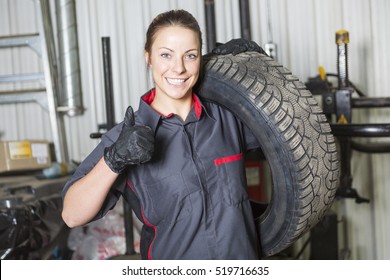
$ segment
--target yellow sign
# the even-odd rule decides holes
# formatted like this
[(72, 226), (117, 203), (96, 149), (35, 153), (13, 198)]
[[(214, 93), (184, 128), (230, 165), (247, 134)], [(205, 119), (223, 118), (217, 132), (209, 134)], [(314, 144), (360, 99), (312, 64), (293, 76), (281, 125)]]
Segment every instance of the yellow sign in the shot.
[(29, 141), (19, 141), (17, 142), (9, 142), (8, 145), (10, 157), (12, 159), (23, 159), (30, 158), (32, 157), (32, 153), (31, 146)]

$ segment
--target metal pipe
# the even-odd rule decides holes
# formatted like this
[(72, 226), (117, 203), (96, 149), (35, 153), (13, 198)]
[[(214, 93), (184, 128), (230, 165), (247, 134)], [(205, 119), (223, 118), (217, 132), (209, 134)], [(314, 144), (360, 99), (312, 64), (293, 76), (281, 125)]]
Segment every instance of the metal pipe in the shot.
[(381, 108), (390, 107), (390, 99), (389, 97), (385, 97), (381, 98), (380, 97), (376, 98), (360, 97), (362, 98), (353, 98), (352, 101), (351, 106), (354, 108)]
[(205, 9), (206, 30), (206, 32), (207, 52), (210, 53), (216, 46), (216, 28), (215, 17), (214, 0), (206, 0), (204, 1)]
[(364, 144), (353, 141), (351, 141), (351, 147), (352, 149), (360, 152), (369, 153), (390, 153), (390, 143), (368, 143)]
[(337, 55), (337, 63), (338, 77), (339, 84), (338, 86), (340, 90), (349, 86), (348, 73), (348, 50), (347, 45), (349, 42), (349, 35), (348, 31), (344, 30), (340, 30), (336, 32)]
[[(112, 69), (111, 58), (110, 37), (102, 37), (102, 46), (103, 64), (104, 80), (105, 90), (106, 112), (107, 123), (106, 128), (108, 130), (115, 126), (115, 118), (114, 99), (113, 92)], [(132, 209), (128, 203), (124, 201), (123, 203), (124, 217), (125, 236), (126, 242), (126, 255), (131, 255), (135, 254), (134, 246), (133, 227)]]
[(104, 83), (105, 92), (106, 112), (107, 130), (110, 130), (115, 124), (114, 102), (113, 93), (112, 70), (111, 58), (110, 37), (102, 37), (102, 49), (103, 61)]
[(58, 94), (59, 90), (58, 83), (58, 72), (57, 61), (52, 24), (50, 13), (50, 4), (48, 0), (35, 0), (36, 6), (36, 14), (38, 19), (38, 30), (40, 30), (42, 58), (43, 65), (45, 76), (47, 96), (47, 100), (49, 111), (52, 132), (56, 158), (54, 159), (58, 162), (69, 162), (69, 156), (67, 148), (67, 139), (65, 133), (65, 127), (63, 117), (64, 116), (58, 112)]
[(82, 98), (81, 80), (78, 45), (76, 12), (75, 0), (55, 0), (56, 5), (59, 53), (60, 67), (60, 73), (62, 90), (60, 91), (59, 102), (59, 110), (70, 116), (74, 116), (82, 114), (84, 110)]
[(333, 135), (337, 136), (350, 137), (390, 137), (390, 124), (345, 124), (347, 125), (341, 124), (331, 124), (331, 128)]
[(240, 0), (239, 3), (240, 16), (241, 32), (241, 37), (248, 40), (251, 40), (251, 25), (249, 7), (249, 1), (247, 0)]

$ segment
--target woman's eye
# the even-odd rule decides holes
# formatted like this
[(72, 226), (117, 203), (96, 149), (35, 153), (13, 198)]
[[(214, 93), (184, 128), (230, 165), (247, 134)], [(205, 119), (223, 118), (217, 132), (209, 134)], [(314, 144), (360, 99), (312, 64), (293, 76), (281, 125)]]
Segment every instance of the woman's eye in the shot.
[(170, 58), (170, 54), (166, 53), (163, 53), (162, 52), (161, 57), (166, 58)]
[(187, 57), (189, 59), (196, 59), (197, 57), (197, 55), (195, 54), (188, 54)]

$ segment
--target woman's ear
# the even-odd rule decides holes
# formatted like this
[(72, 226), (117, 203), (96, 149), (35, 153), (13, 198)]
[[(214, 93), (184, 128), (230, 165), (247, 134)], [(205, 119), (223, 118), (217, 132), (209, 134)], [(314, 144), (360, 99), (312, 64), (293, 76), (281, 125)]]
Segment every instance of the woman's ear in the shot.
[(147, 67), (151, 67), (150, 61), (150, 57), (149, 53), (145, 51), (144, 54), (145, 60)]

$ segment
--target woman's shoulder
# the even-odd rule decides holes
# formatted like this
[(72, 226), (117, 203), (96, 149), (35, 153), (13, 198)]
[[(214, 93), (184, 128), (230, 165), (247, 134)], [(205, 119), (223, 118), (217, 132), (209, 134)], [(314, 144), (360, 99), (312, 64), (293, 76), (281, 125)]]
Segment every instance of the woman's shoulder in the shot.
[(199, 97), (201, 101), (203, 106), (208, 114), (213, 115), (217, 114), (226, 116), (233, 117), (235, 118), (234, 114), (227, 108), (214, 102), (208, 100), (202, 99), (204, 98)]

